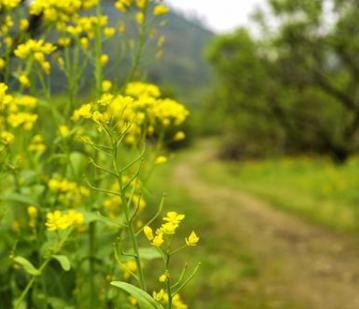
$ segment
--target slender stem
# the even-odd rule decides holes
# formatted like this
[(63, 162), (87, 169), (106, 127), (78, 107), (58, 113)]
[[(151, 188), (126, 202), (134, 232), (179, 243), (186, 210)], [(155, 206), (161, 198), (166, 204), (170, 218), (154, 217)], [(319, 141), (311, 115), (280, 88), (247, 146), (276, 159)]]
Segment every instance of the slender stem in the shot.
[[(14, 307), (14, 309), (16, 309), (20, 308), (21, 305), (26, 296), (36, 280), (37, 276), (33, 276), (21, 294)], [(48, 257), (50, 258), (46, 259), (39, 269), (39, 272), (42, 273), (42, 272), (50, 261), (52, 257)]]
[(102, 52), (102, 40), (101, 25), (99, 24), (99, 20), (101, 16), (101, 2), (99, 1), (97, 6), (96, 9), (96, 13), (98, 20), (97, 25), (96, 23), (95, 38), (95, 70), (96, 90), (96, 94), (98, 98), (101, 96), (102, 90), (103, 70), (102, 65), (100, 59)]
[(131, 219), (129, 207), (129, 203), (125, 203), (126, 199), (124, 187), (122, 181), (122, 174), (118, 165), (118, 147), (117, 143), (113, 138), (109, 132), (108, 133), (110, 138), (112, 142), (113, 155), (112, 156), (112, 162), (115, 172), (118, 176), (117, 179), (121, 192), (121, 198), (123, 202), (124, 206), (124, 210), (126, 222), (133, 250), (134, 250), (138, 276), (139, 280), (140, 286), (143, 290), (146, 290), (145, 280), (139, 252), (137, 240), (135, 231), (133, 225), (133, 220)]
[(90, 283), (90, 287), (91, 297), (90, 295), (91, 300), (90, 304), (91, 308), (96, 308), (96, 303), (95, 305), (96, 300), (95, 295), (96, 295), (96, 291), (95, 280), (94, 281), (95, 275), (95, 262), (96, 242), (96, 226), (95, 222), (91, 222), (89, 225), (89, 273), (90, 277), (89, 279)]
[[(167, 308), (170, 309), (172, 308), (172, 298), (171, 285), (170, 278), (171, 277), (167, 276), (166, 286), (167, 290), (168, 300)], [(169, 268), (170, 258), (170, 254), (167, 253), (166, 256), (166, 274), (169, 274)]]

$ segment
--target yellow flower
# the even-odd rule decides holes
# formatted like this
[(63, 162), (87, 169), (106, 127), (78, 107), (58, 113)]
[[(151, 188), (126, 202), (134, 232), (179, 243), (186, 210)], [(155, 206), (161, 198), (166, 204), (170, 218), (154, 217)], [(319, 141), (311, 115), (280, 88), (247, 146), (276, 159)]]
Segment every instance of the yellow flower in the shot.
[(151, 227), (147, 226), (145, 226), (143, 230), (145, 235), (149, 241), (152, 241), (154, 239), (153, 230), (152, 231)]
[(136, 3), (138, 8), (143, 9), (146, 7), (147, 1), (148, 0), (137, 0)]
[(2, 131), (0, 135), (2, 142), (6, 145), (12, 144), (14, 140), (15, 136), (11, 133), (7, 131)]
[(137, 270), (137, 264), (134, 260), (130, 260), (125, 263), (121, 263), (120, 266), (121, 270), (123, 271), (123, 275), (125, 279), (129, 279), (131, 275), (135, 273)]
[(155, 16), (158, 16), (166, 14), (169, 12), (169, 8), (167, 6), (161, 5), (157, 5), (156, 7), (155, 5), (153, 12)]
[(102, 83), (102, 91), (105, 92), (109, 92), (112, 87), (112, 85), (111, 81), (107, 80), (104, 80)]
[(175, 134), (174, 139), (175, 141), (179, 141), (184, 140), (186, 136), (184, 132), (183, 131), (179, 131)]
[(188, 238), (185, 238), (185, 243), (186, 241), (187, 246), (196, 246), (198, 243), (200, 238), (198, 237), (194, 231), (192, 231)]
[(5, 67), (6, 63), (6, 61), (2, 58), (0, 58), (0, 70), (1, 70)]
[(188, 306), (182, 302), (182, 301), (179, 294), (177, 294), (173, 296), (172, 300), (173, 308), (176, 309), (188, 309)]
[(28, 150), (31, 152), (35, 152), (40, 154), (44, 152), (46, 149), (46, 145), (44, 144), (43, 137), (39, 134), (38, 134), (33, 137), (29, 146), (28, 145)]
[(185, 215), (183, 214), (178, 214), (177, 212), (171, 211), (172, 212), (168, 212), (164, 218), (163, 219), (163, 220), (171, 223), (178, 224), (185, 218)]
[(30, 206), (27, 208), (27, 212), (30, 220), (29, 221), (29, 227), (34, 228), (36, 226), (36, 222), (38, 214), (38, 212), (37, 208), (33, 206)]
[(113, 37), (113, 36), (115, 33), (115, 29), (111, 27), (107, 27), (104, 29), (104, 33), (107, 38), (109, 38)]
[(87, 49), (89, 45), (89, 41), (88, 38), (84, 37), (83, 36), (80, 40), (80, 43), (83, 49)]
[(91, 104), (85, 104), (81, 106), (80, 107), (80, 108), (74, 111), (73, 117), (71, 118), (76, 121), (81, 119), (82, 118), (88, 119), (92, 117), (92, 108)]
[(169, 276), (169, 274), (167, 273), (162, 274), (159, 278), (159, 281), (162, 282), (166, 282), (168, 280)]
[(23, 73), (21, 74), (20, 74), (18, 79), (21, 85), (25, 87), (29, 87), (30, 85), (30, 81), (27, 76), (27, 75)]
[(56, 211), (48, 213), (47, 216), (47, 220), (45, 224), (47, 228), (49, 231), (64, 230), (68, 228), (71, 224), (71, 222), (67, 217), (63, 215), (61, 211), (57, 210)]
[(155, 161), (155, 164), (159, 165), (162, 164), (166, 163), (168, 161), (167, 157), (163, 156), (158, 156)]
[(130, 304), (134, 306), (137, 305), (137, 299), (134, 297), (133, 296), (129, 296), (129, 302), (132, 303)]
[(56, 46), (50, 43), (45, 42), (44, 40), (36, 40), (30, 39), (24, 43), (17, 46), (16, 50), (14, 52), (15, 56), (21, 59), (25, 59), (31, 55), (37, 52), (40, 52), (45, 54), (48, 55), (52, 53), (56, 50)]
[(79, 227), (83, 225), (84, 223), (84, 218), (83, 214), (74, 210), (70, 210), (67, 214), (63, 214), (61, 211), (57, 210), (56, 211), (48, 213), (47, 216), (47, 220), (45, 224), (47, 228), (49, 231), (64, 230), (72, 226), (76, 226)]
[(21, 19), (20, 22), (19, 27), (21, 31), (26, 31), (28, 29), (29, 25), (29, 21), (26, 19)]
[(103, 54), (99, 57), (101, 58), (99, 59), (102, 66), (104, 66), (108, 63), (109, 59), (109, 56), (107, 54)]
[(138, 12), (136, 15), (136, 19), (137, 23), (141, 25), (142, 24), (143, 24), (145, 20), (145, 16), (143, 12)]
[(153, 291), (155, 292), (153, 292), (153, 297), (156, 301), (164, 303), (167, 303), (168, 301), (168, 296), (166, 292), (162, 289), (158, 292)]
[(68, 136), (70, 132), (69, 128), (65, 125), (60, 125), (58, 129), (61, 136), (64, 138)]
[(177, 223), (168, 222), (161, 225), (160, 229), (164, 234), (171, 235), (175, 234), (175, 232), (179, 225), (178, 223)]
[(164, 243), (163, 235), (164, 234), (160, 232), (160, 233), (156, 235), (152, 241), (152, 243), (154, 246), (159, 247)]

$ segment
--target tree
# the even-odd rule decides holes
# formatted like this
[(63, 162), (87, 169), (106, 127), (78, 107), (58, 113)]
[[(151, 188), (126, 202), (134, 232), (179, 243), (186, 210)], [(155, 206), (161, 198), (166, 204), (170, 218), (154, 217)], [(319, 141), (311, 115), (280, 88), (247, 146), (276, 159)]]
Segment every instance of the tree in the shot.
[[(210, 59), (222, 81), (222, 87), (241, 94), (232, 96), (232, 105), (236, 105), (241, 112), (249, 113), (253, 122), (258, 122), (258, 115), (268, 115), (268, 123), (272, 129), (275, 122), (281, 128), (284, 150), (289, 151), (300, 151), (309, 150), (329, 154), (335, 161), (342, 162), (358, 149), (359, 109), (359, 58), (359, 39), (357, 35), (359, 28), (359, 9), (354, 1), (332, 1), (331, 18), (327, 18), (329, 8), (328, 1), (321, 0), (309, 1), (287, 0), (271, 0), (269, 3), (278, 25), (277, 31), (270, 36), (257, 39), (243, 39), (243, 30), (237, 32), (233, 35), (220, 38), (213, 44)], [(244, 47), (250, 42), (250, 49)], [(227, 103), (230, 98), (223, 98)]]

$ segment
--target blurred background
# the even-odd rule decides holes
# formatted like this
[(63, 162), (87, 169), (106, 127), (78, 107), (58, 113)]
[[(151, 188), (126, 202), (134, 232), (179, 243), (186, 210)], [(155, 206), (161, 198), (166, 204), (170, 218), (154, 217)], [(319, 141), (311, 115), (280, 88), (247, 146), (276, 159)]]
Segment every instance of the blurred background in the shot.
[(252, 0), (242, 1), (170, 0), (172, 11), (164, 28), (166, 40), (160, 66), (156, 61), (147, 68), (148, 79), (162, 85), (169, 94), (185, 102), (192, 111), (191, 121), (186, 129), (187, 145), (175, 153), (176, 159), (161, 168), (161, 172), (152, 182), (153, 186), (169, 192), (168, 204), (184, 210), (192, 225), (201, 232), (201, 245), (198, 249), (195, 258), (202, 261), (201, 270), (187, 293), (191, 308), (359, 308), (359, 254), (358, 250), (359, 204), (359, 6), (356, 0)]

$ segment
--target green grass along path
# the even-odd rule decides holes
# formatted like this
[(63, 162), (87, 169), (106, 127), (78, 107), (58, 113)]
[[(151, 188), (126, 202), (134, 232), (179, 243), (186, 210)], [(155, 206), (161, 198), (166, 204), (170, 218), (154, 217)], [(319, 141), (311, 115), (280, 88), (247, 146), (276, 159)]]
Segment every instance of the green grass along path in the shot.
[[(265, 299), (257, 308), (311, 308), (316, 309), (359, 308), (359, 251), (354, 236), (336, 233), (325, 228), (310, 224), (291, 214), (285, 213), (273, 207), (267, 202), (244, 192), (210, 183), (199, 176), (198, 167), (204, 164), (210, 165), (213, 157), (205, 148), (187, 153), (175, 168), (173, 178), (178, 185), (183, 186), (194, 201), (213, 221), (216, 232), (231, 238), (234, 253), (239, 248), (254, 257), (260, 274), (251, 280), (241, 280), (231, 289), (233, 308), (239, 303), (249, 289), (253, 294)], [(252, 305), (243, 305), (239, 308), (256, 308)]]

